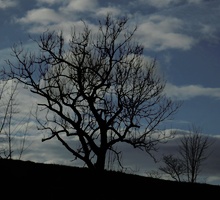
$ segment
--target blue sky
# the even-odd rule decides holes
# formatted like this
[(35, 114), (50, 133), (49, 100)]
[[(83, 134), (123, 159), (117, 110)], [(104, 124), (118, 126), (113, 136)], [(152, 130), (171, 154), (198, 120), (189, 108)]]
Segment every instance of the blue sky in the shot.
[[(183, 101), (183, 105), (175, 116), (172, 122), (172, 127), (176, 129), (187, 130), (191, 124), (194, 124), (202, 129), (204, 133), (218, 140), (217, 141), (214, 148), (219, 148), (220, 128), (220, 76), (220, 0), (113, 0), (109, 1), (97, 0), (33, 0), (29, 1), (21, 0), (0, 0), (0, 21), (1, 25), (0, 32), (0, 64), (5, 65), (4, 60), (10, 57), (10, 49), (14, 43), (22, 41), (25, 47), (33, 50), (34, 46), (28, 35), (36, 37), (44, 31), (48, 29), (63, 30), (67, 38), (68, 32), (73, 25), (80, 29), (81, 28), (80, 21), (82, 19), (92, 26), (96, 25), (97, 19), (104, 17), (107, 12), (111, 12), (114, 16), (122, 16), (127, 15), (130, 19), (130, 23), (138, 25), (137, 38), (145, 47), (145, 56), (156, 57), (161, 71), (164, 75), (167, 81), (166, 91), (169, 96), (175, 99)], [(26, 158), (38, 161), (47, 162), (64, 162), (60, 152), (60, 158), (55, 157), (58, 150), (54, 142), (43, 146), (40, 151), (38, 145), (43, 145), (34, 142), (35, 153), (29, 153)], [(212, 158), (212, 162), (216, 168), (212, 168), (211, 163), (209, 172), (207, 167), (206, 172), (207, 182), (214, 183), (220, 183), (220, 156), (215, 153)], [(71, 156), (67, 157), (66, 165), (68, 163)], [(51, 148), (51, 154), (49, 154), (47, 148)], [(143, 162), (143, 158), (140, 156), (139, 162)], [(215, 175), (210, 172), (215, 170)], [(141, 167), (148, 164), (140, 164)], [(41, 136), (38, 135), (39, 142)], [(138, 165), (136, 160), (134, 165)], [(213, 180), (217, 178), (219, 182)]]

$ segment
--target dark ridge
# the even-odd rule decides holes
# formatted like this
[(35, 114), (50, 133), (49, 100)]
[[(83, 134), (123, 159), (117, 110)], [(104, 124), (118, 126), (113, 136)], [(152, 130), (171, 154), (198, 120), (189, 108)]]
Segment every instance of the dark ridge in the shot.
[(197, 183), (191, 184), (191, 183), (171, 181), (118, 172), (112, 171), (106, 171), (98, 173), (87, 168), (83, 168), (52, 164), (37, 163), (29, 161), (27, 161), (0, 159), (0, 167), (1, 173), (0, 180), (0, 185), (1, 193), (10, 200), (13, 197), (25, 199), (50, 199), (54, 198), (63, 200), (72, 199), (111, 200), (125, 200), (130, 199), (134, 200), (154, 198), (152, 199), (163, 198), (167, 199), (190, 198), (203, 198), (208, 195), (208, 197), (215, 197), (220, 195), (220, 186), (214, 185)]

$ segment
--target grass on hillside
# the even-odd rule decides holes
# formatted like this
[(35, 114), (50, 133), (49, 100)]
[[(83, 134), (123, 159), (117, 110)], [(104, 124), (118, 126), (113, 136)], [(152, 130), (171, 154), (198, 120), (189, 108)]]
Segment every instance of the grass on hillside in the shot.
[(101, 200), (115, 200), (119, 199), (122, 200), (133, 199), (166, 198), (173, 199), (194, 197), (195, 198), (204, 198), (204, 194), (210, 197), (215, 197), (220, 194), (220, 186), (197, 183), (192, 184), (188, 183), (164, 180), (119, 172), (113, 171), (96, 172), (85, 168), (66, 166), (62, 165), (38, 163), (27, 161), (0, 159), (0, 168), (1, 172), (0, 181), (1, 186), (0, 187), (1, 191), (9, 197), (13, 197), (13, 196), (31, 199), (33, 198), (48, 199), (54, 198), (63, 200), (68, 199), (77, 199), (84, 200), (82, 199)]

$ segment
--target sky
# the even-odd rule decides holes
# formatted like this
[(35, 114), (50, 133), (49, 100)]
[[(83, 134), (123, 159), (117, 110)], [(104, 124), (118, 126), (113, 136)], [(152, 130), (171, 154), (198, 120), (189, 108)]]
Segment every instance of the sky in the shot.
[[(193, 124), (200, 128), (203, 134), (207, 135), (211, 140), (215, 140), (213, 147), (213, 152), (205, 164), (202, 173), (203, 177), (200, 181), (212, 184), (220, 184), (220, 106), (220, 0), (113, 0), (109, 1), (97, 0), (33, 0), (29, 1), (23, 0), (0, 0), (0, 67), (5, 65), (5, 60), (11, 58), (11, 47), (16, 43), (21, 41), (26, 49), (34, 50), (34, 45), (30, 37), (36, 37), (48, 30), (62, 30), (67, 38), (70, 32), (71, 27), (75, 26), (79, 31), (82, 27), (81, 19), (91, 26), (97, 26), (97, 20), (104, 18), (107, 12), (116, 16), (129, 16), (129, 23), (138, 26), (136, 37), (145, 48), (144, 54), (148, 57), (156, 58), (161, 71), (164, 75), (167, 82), (165, 90), (168, 96), (176, 100), (183, 101), (183, 104), (170, 123), (172, 127), (180, 132), (188, 131), (190, 126)], [(50, 163), (56, 163), (70, 165), (80, 165), (80, 163), (72, 163), (73, 157), (55, 140), (42, 143), (43, 133), (39, 133), (33, 128), (26, 140), (30, 145), (23, 155), (24, 160), (32, 160), (37, 162)], [(124, 165), (143, 175), (147, 172), (158, 167), (149, 157), (144, 154), (125, 147)], [(28, 105), (32, 108), (38, 97), (33, 96), (25, 90), (24, 86), (19, 85), (19, 91), (18, 95), (20, 104), (20, 114), (26, 118), (28, 113)], [(177, 141), (172, 142), (162, 146), (161, 152), (171, 152), (176, 151)], [(31, 127), (35, 125), (34, 122), (30, 122)], [(20, 115), (19, 119), (24, 119)]]

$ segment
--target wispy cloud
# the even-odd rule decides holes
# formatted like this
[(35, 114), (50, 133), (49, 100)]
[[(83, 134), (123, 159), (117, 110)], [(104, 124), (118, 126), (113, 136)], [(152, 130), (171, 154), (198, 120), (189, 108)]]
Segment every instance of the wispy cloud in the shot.
[[(155, 51), (161, 51), (167, 49), (176, 49), (187, 50), (191, 48), (195, 44), (196, 40), (189, 35), (180, 32), (184, 29), (184, 22), (178, 18), (172, 17), (168, 17), (160, 15), (153, 15), (148, 18), (144, 20), (143, 16), (140, 16), (140, 20), (137, 25), (138, 27), (136, 34), (138, 41), (142, 43), (146, 48)], [(28, 11), (26, 15), (22, 18), (15, 20), (19, 23), (29, 25), (29, 32), (34, 33), (40, 33), (48, 29), (52, 29), (57, 30), (62, 29), (70, 31), (70, 27), (74, 26), (79, 27), (81, 19), (74, 18), (74, 16), (71, 18), (67, 17), (65, 12), (63, 10), (56, 12), (55, 10), (48, 8), (40, 8)], [(121, 12), (120, 10), (114, 7), (101, 7), (96, 10), (96, 15), (100, 17), (110, 13), (117, 17)], [(86, 20), (89, 26), (95, 26), (94, 22)], [(81, 28), (77, 28), (76, 31), (82, 30)], [(67, 32), (63, 34), (68, 34)], [(69, 29), (65, 28), (69, 27)]]
[(14, 7), (18, 4), (18, 2), (13, 0), (0, 0), (0, 9), (5, 9), (9, 8)]
[[(23, 17), (17, 19), (16, 22), (25, 24), (28, 32), (35, 33), (33, 32), (40, 33), (46, 29), (53, 29), (57, 30), (63, 27), (69, 27), (75, 25), (82, 19), (91, 25), (94, 24), (94, 20), (100, 19), (104, 15), (111, 13), (116, 16), (130, 16), (132, 24), (137, 24), (138, 28), (137, 36), (139, 41), (144, 44), (148, 50), (161, 51), (171, 49), (189, 50), (201, 40), (206, 39), (218, 40), (219, 37), (217, 33), (219, 23), (211, 15), (207, 13), (206, 8), (208, 5), (212, 13), (217, 13), (216, 8), (211, 3), (206, 5), (205, 0), (189, 0), (185, 1), (181, 0), (166, 0), (162, 1), (158, 0), (148, 0), (146, 1), (140, 0), (135, 3), (129, 0), (126, 4), (123, 0), (117, 4), (106, 2), (100, 2), (96, 0), (69, 0), (65, 1), (55, 0), (38, 0), (39, 7), (26, 12)], [(145, 6), (149, 10), (149, 5), (158, 8), (157, 13), (151, 11), (149, 12), (139, 11)]]
[(187, 0), (189, 4), (190, 3), (195, 3), (196, 4), (201, 3), (206, 1), (204, 0)]
[(212, 98), (216, 98), (220, 99), (220, 88), (214, 88), (204, 87), (200, 85), (195, 85), (177, 86), (173, 85), (169, 83), (166, 85), (165, 92), (169, 97), (180, 100), (186, 100), (191, 99), (195, 97), (202, 96), (204, 96)]
[(84, 12), (94, 11), (97, 7), (98, 5), (98, 1), (96, 0), (70, 0), (68, 4), (66, 5), (68, 6), (62, 7), (61, 6), (61, 10), (67, 12), (71, 12), (75, 11)]
[(172, 6), (181, 5), (192, 4), (196, 4), (204, 2), (204, 0), (162, 0), (164, 1), (158, 0), (139, 0), (140, 3), (154, 7), (159, 9), (164, 8), (166, 8)]
[(186, 50), (191, 48), (195, 42), (194, 38), (185, 34), (181, 33), (181, 30), (185, 29), (184, 28), (184, 22), (181, 20), (177, 18), (173, 17), (168, 17), (160, 15), (152, 15), (147, 19), (140, 24), (138, 30), (137, 34), (139, 39), (140, 39), (145, 46), (147, 48), (153, 50), (163, 50), (171, 48), (175, 48), (179, 49)]
[(51, 5), (56, 3), (60, 3), (64, 1), (62, 0), (37, 0), (38, 3), (41, 4), (45, 3)]
[(115, 16), (117, 16), (121, 14), (121, 10), (119, 10), (119, 9), (115, 7), (109, 7), (111, 6), (107, 7), (99, 8), (96, 13), (98, 16), (106, 16), (107, 13), (109, 13)]
[(17, 20), (18, 22), (28, 24), (32, 23), (36, 23), (42, 25), (47, 25), (51, 23), (58, 23), (65, 20), (60, 16), (62, 15), (57, 14), (54, 10), (47, 8), (40, 8), (38, 9), (34, 9), (27, 12), (26, 16), (21, 18)]
[(149, 5), (154, 7), (159, 8), (167, 7), (173, 4), (177, 4), (181, 2), (181, 0), (162, 0), (164, 1), (158, 0), (139, 0), (139, 2), (144, 4)]

